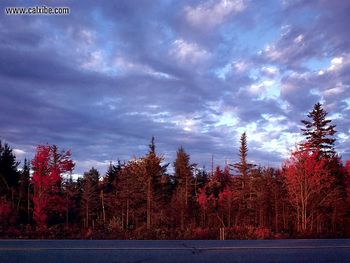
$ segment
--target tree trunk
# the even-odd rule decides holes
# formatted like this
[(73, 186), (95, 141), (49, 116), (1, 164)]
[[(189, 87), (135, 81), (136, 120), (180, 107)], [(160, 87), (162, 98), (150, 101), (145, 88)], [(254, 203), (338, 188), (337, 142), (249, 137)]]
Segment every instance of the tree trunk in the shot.
[(279, 232), (278, 221), (278, 209), (277, 200), (277, 196), (275, 192), (275, 232)]
[(87, 202), (86, 209), (86, 227), (89, 227), (89, 206)]
[(184, 211), (185, 210), (181, 209), (181, 220), (180, 218), (181, 223), (180, 221), (181, 226), (180, 227), (182, 232), (184, 229)]
[(228, 222), (227, 223), (228, 227), (231, 227), (231, 200), (229, 200), (228, 209)]
[(68, 197), (67, 195), (66, 202), (66, 227), (68, 227), (69, 219), (69, 202)]
[(151, 178), (148, 179), (147, 190), (147, 229), (149, 230), (151, 227)]
[(105, 225), (106, 217), (105, 213), (104, 198), (104, 193), (102, 188), (101, 193), (101, 199), (102, 211), (103, 221)]
[(30, 186), (28, 183), (27, 192), (27, 222), (29, 225), (30, 221)]
[(126, 212), (126, 229), (130, 228), (129, 227), (129, 199), (127, 199)]

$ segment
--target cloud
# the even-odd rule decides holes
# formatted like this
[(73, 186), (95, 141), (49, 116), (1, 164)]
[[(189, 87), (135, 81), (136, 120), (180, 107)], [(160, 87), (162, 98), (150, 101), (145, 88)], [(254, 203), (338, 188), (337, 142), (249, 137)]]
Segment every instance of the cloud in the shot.
[(14, 148), (13, 151), (13, 153), (17, 156), (21, 158), (22, 157), (27, 153), (23, 150)]
[[(339, 137), (339, 151), (345, 153), (349, 143), (347, 136), (350, 116), (349, 86), (350, 82), (350, 49), (347, 24), (349, 4), (344, 1), (290, 1), (283, 3), (235, 0), (205, 1), (137, 1), (99, 2), (88, 0), (83, 4), (77, 1), (65, 3), (73, 10), (69, 16), (0, 16), (0, 111), (7, 113), (0, 115), (0, 136), (18, 150), (18, 156), (32, 158), (37, 144), (56, 143), (60, 148), (71, 149), (77, 163), (75, 172), (81, 174), (93, 165), (103, 171), (109, 160), (125, 160), (145, 154), (152, 134), (156, 137), (157, 151), (163, 154), (168, 162), (173, 162), (178, 146), (183, 145), (199, 165), (209, 165), (212, 153), (219, 164), (235, 160), (239, 145), (239, 136), (244, 130), (248, 130), (249, 158), (257, 163), (277, 165), (286, 155), (292, 143), (299, 139), (300, 123), (316, 101), (322, 101), (337, 125)], [(26, 1), (27, 5), (35, 5), (34, 1)], [(1, 8), (10, 2), (1, 1)]]
[(267, 77), (269, 78), (273, 78), (279, 75), (279, 69), (275, 66), (263, 66), (261, 69), (261, 73), (262, 75)]
[(223, 23), (226, 19), (235, 14), (241, 12), (246, 8), (246, 4), (244, 0), (221, 0), (219, 1), (208, 1), (202, 4), (194, 6), (186, 6), (185, 9), (186, 17), (188, 21), (192, 26), (204, 28), (203, 27), (209, 28), (214, 27)]
[(190, 43), (182, 39), (176, 39), (173, 43), (173, 47), (171, 51), (170, 52), (171, 55), (177, 59), (180, 63), (184, 64), (188, 64), (195, 65), (202, 62), (207, 59), (210, 55), (206, 50), (200, 47), (195, 43)]
[(344, 86), (342, 83), (338, 83), (335, 88), (330, 88), (326, 90), (323, 92), (323, 96), (326, 98), (329, 98), (333, 96), (337, 96), (344, 93), (348, 87)]

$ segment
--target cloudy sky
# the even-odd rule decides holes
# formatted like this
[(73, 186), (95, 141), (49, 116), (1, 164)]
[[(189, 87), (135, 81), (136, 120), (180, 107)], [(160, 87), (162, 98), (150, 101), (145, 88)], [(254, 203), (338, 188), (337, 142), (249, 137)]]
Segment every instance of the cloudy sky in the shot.
[[(350, 157), (350, 34), (350, 1), (340, 0), (270, 0), (185, 0), (138, 0), (98, 1), (94, 0), (28, 1), (1, 0), (0, 21), (0, 138), (12, 145), (19, 159), (32, 158), (37, 144), (57, 144), (60, 148), (71, 149), (76, 165), (75, 173), (82, 173), (94, 165), (103, 173), (110, 160), (125, 160), (145, 154), (152, 134), (156, 137), (157, 152), (164, 155), (168, 162), (173, 162), (178, 147), (182, 145), (191, 156), (191, 161), (208, 166), (213, 153), (216, 165), (236, 161), (240, 134), (245, 130), (248, 136), (249, 160), (259, 164), (277, 166), (287, 157), (289, 152), (300, 139), (300, 122), (318, 100), (323, 103), (337, 129), (337, 150), (345, 159)], [(70, 6), (70, 14), (61, 16), (47, 15), (5, 15), (4, 8), (10, 6), (36, 6)]]

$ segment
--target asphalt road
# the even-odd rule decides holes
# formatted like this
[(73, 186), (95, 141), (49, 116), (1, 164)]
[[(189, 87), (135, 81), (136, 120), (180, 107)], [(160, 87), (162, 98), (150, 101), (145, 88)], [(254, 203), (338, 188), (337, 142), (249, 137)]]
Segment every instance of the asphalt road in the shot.
[(245, 241), (234, 240), (220, 241), (121, 241), (77, 240), (0, 240), (0, 263), (26, 262), (31, 263), (36, 263), (43, 262), (48, 263), (79, 262), (83, 263), (98, 262), (114, 263), (173, 262), (187, 262), (194, 263), (199, 262), (203, 263), (208, 262), (309, 262), (350, 262), (350, 239), (337, 239), (335, 240), (265, 240), (261, 241), (257, 240)]

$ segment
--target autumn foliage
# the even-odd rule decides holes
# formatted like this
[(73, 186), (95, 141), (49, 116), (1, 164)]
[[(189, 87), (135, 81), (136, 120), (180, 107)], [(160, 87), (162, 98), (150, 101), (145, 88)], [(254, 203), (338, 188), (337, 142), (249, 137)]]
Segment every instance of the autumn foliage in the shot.
[(322, 211), (333, 209), (336, 195), (335, 191), (338, 190), (334, 186), (335, 180), (327, 166), (329, 161), (326, 157), (319, 157), (318, 152), (303, 151), (299, 152), (297, 151), (292, 154), (291, 159), (286, 162), (283, 168), (283, 175), (285, 178), (286, 186), (288, 193), (289, 199), (296, 213), (296, 219), (294, 223), (297, 231), (308, 232), (313, 232), (314, 229), (318, 232), (322, 232), (322, 229), (325, 225), (327, 219)]
[(32, 162), (33, 175), (32, 176), (32, 184), (34, 188), (33, 201), (33, 218), (38, 228), (45, 228), (50, 215), (58, 215), (63, 213), (65, 209), (64, 201), (62, 191), (62, 174), (73, 172), (74, 164), (70, 158), (71, 156), (70, 151), (59, 153), (56, 146), (43, 145), (37, 147), (36, 154)]

